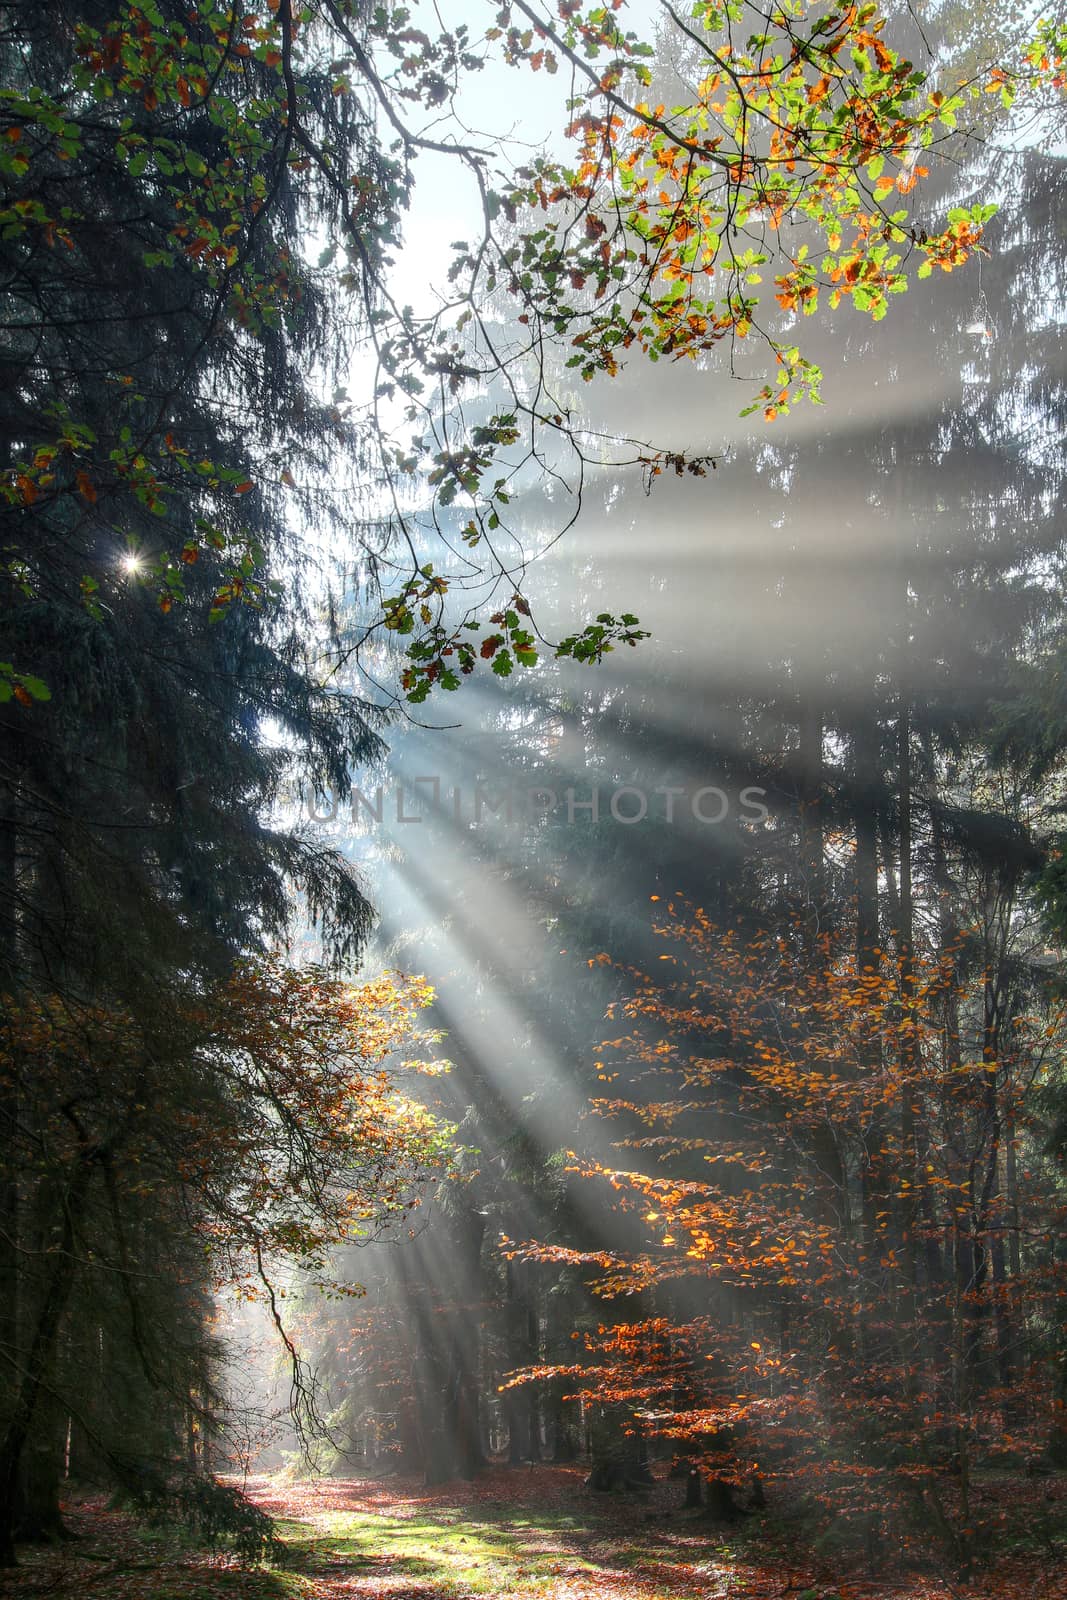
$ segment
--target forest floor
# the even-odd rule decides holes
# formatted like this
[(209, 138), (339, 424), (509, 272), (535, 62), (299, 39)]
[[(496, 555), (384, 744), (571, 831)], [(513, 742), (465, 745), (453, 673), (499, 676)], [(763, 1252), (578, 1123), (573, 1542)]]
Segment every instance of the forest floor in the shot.
[(895, 1560), (883, 1559), (874, 1573), (843, 1544), (821, 1556), (802, 1553), (796, 1525), (770, 1512), (726, 1530), (697, 1513), (680, 1511), (682, 1484), (662, 1482), (646, 1495), (597, 1495), (585, 1489), (579, 1468), (538, 1467), (494, 1471), (477, 1482), (426, 1489), (409, 1480), (287, 1482), (279, 1478), (253, 1478), (248, 1490), (277, 1523), (287, 1554), (278, 1566), (247, 1568), (226, 1556), (199, 1551), (173, 1534), (143, 1528), (129, 1515), (88, 1498), (66, 1508), (73, 1540), (57, 1548), (24, 1549), (16, 1572), (0, 1574), (0, 1600), (44, 1600), (294, 1600), (594, 1600), (998, 1600), (1067, 1600), (1067, 1477), (1032, 1482), (991, 1475), (980, 1491), (988, 1514), (1001, 1523), (996, 1556), (967, 1580), (910, 1557), (903, 1539)]

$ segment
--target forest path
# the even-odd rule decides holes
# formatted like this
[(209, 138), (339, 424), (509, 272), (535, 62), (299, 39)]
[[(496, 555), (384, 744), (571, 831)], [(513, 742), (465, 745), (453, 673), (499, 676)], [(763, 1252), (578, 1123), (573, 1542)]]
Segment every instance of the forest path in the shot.
[(744, 1597), (800, 1596), (814, 1579), (790, 1568), (771, 1575), (746, 1566), (712, 1526), (677, 1514), (684, 1486), (660, 1482), (649, 1494), (605, 1496), (584, 1489), (585, 1469), (574, 1467), (497, 1469), (474, 1482), (427, 1488), (411, 1479), (331, 1480), (292, 1484), (256, 1478), (247, 1485), (251, 1495), (277, 1522), (294, 1555), (294, 1569), (311, 1584), (315, 1600), (478, 1600), (514, 1595), (517, 1600), (740, 1600)]
[(1067, 1563), (1061, 1557), (1067, 1530), (1067, 1476), (1045, 1485), (1020, 1478), (991, 1478), (980, 1494), (990, 1508), (1006, 1505), (1016, 1519), (1024, 1512), (1058, 1513), (1044, 1549), (1005, 1545), (1000, 1555), (966, 1581), (940, 1572), (901, 1544), (894, 1560), (874, 1570), (827, 1555), (817, 1560), (799, 1546), (797, 1521), (771, 1511), (728, 1530), (680, 1507), (682, 1484), (660, 1481), (648, 1495), (598, 1495), (584, 1488), (582, 1468), (542, 1466), (489, 1472), (475, 1482), (426, 1488), (413, 1479), (289, 1481), (261, 1476), (244, 1485), (252, 1498), (274, 1518), (287, 1552), (278, 1565), (246, 1567), (232, 1553), (208, 1553), (175, 1529), (151, 1530), (98, 1497), (74, 1499), (65, 1511), (74, 1539), (55, 1547), (22, 1547), (18, 1570), (0, 1573), (0, 1600), (1067, 1600)]
[[(1056, 1556), (1010, 1556), (966, 1582), (932, 1570), (915, 1571), (901, 1545), (902, 1566), (887, 1562), (873, 1573), (852, 1563), (843, 1572), (841, 1555), (816, 1558), (798, 1546), (796, 1522), (777, 1521), (773, 1513), (728, 1528), (681, 1508), (684, 1485), (660, 1480), (649, 1493), (604, 1495), (584, 1488), (585, 1467), (538, 1466), (493, 1470), (477, 1480), (428, 1488), (415, 1479), (328, 1480), (300, 1483), (255, 1478), (246, 1486), (253, 1499), (277, 1521), (309, 1600), (548, 1600), (995, 1600), (1067, 1600), (1067, 1566)], [(1013, 1486), (1020, 1499), (1035, 1489), (1022, 1483)]]

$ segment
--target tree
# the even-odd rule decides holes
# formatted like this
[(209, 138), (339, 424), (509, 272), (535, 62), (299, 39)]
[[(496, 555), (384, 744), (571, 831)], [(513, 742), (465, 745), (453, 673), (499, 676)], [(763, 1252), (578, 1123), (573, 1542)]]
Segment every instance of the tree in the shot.
[[(5, 1155), (5, 1172), (19, 1187), (24, 1210), (43, 1219), (39, 1243), (24, 1235), (24, 1327), (19, 1345), (4, 1351), (15, 1380), (0, 1453), (3, 1554), (10, 1562), (13, 1535), (24, 1527), (19, 1472), (32, 1428), (46, 1433), (36, 1452), (49, 1461), (45, 1410), (76, 1434), (76, 1448), (136, 1494), (141, 1479), (156, 1494), (198, 1458), (195, 1444), (226, 1426), (204, 1322), (205, 1300), (224, 1288), (246, 1299), (262, 1298), (290, 1357), (294, 1415), (309, 1429), (321, 1427), (312, 1376), (296, 1351), (283, 1313), (288, 1277), (297, 1268), (327, 1293), (359, 1293), (330, 1274), (331, 1251), (403, 1228), (433, 1176), (445, 1168), (448, 1130), (402, 1091), (396, 1053), (415, 1044), (414, 1016), (431, 998), (422, 984), (386, 978), (355, 988), (321, 970), (274, 965), (244, 967), (197, 1004), (159, 1016), (151, 1030), (141, 1018), (56, 997), (13, 1005), (5, 1021), (2, 1064), (5, 1088), (18, 1090), (18, 1139)], [(110, 1382), (133, 1375), (120, 1401), (105, 1383), (94, 1390), (72, 1355), (96, 1329)], [(163, 1257), (170, 1267), (162, 1286), (150, 1264)]]
[[(379, 750), (371, 710), (322, 686), (306, 642), (299, 552), (280, 503), (294, 472), (352, 433), (315, 394), (326, 298), (290, 248), (298, 223), (279, 146), (260, 142), (253, 118), (223, 155), (237, 100), (169, 77), (186, 12), (126, 9), (109, 32), (106, 9), (61, 6), (11, 10), (3, 40), (4, 314), (10, 335), (1, 410), (4, 445), (3, 617), (13, 661), (1, 692), (0, 990), (12, 1007), (68, 1005), (73, 1014), (119, 1018), (154, 1050), (138, 1049), (146, 1103), (169, 1098), (152, 1074), (172, 1066), (164, 1018), (181, 1016), (230, 971), (234, 958), (285, 936), (296, 879), (335, 956), (349, 959), (360, 949), (371, 915), (357, 880), (341, 859), (294, 829), (264, 822), (294, 761), (311, 787), (348, 783), (352, 765)], [(44, 1361), (61, 1333), (63, 1277), (24, 1270), (66, 1237), (68, 1176), (26, 1188), (21, 1168), (5, 1164), (2, 1213), (3, 1343), (19, 1381), (5, 1398), (9, 1470), (40, 1382), (26, 1377), (39, 1329)], [(0, 1114), (9, 1150), (37, 1137), (37, 1108), (21, 1070), (7, 1077)], [(55, 1525), (55, 1492), (42, 1474), (20, 1486), (25, 1526)], [(189, 46), (221, 71), (250, 58), (237, 36), (216, 60), (206, 11)], [(183, 250), (178, 231), (207, 211), (215, 243)], [(243, 289), (220, 234), (241, 212)], [(88, 1136), (78, 1185), (96, 1178), (98, 1140)], [(263, 561), (290, 580), (284, 597), (268, 585)], [(267, 481), (259, 492), (248, 475), (250, 452)], [(170, 139), (171, 121), (189, 111), (180, 141)], [(254, 90), (255, 62), (241, 79), (246, 96)], [(129, 1344), (108, 1356), (128, 1368)], [(160, 55), (151, 40), (160, 27), (168, 39)]]
[[(699, 910), (669, 903), (656, 922), (666, 946), (655, 974), (635, 974), (617, 1014), (624, 1031), (603, 1045), (597, 1074), (610, 1088), (596, 1103), (631, 1165), (582, 1162), (579, 1170), (610, 1185), (631, 1229), (631, 1246), (608, 1251), (528, 1246), (533, 1259), (584, 1264), (602, 1297), (638, 1297), (644, 1316), (605, 1322), (587, 1340), (587, 1361), (562, 1368), (588, 1401), (606, 1396), (631, 1407), (634, 1431), (674, 1441), (702, 1463), (721, 1495), (757, 1471), (769, 1482), (802, 1474), (814, 1504), (855, 1519), (874, 1543), (891, 1504), (966, 1566), (995, 1529), (976, 1526), (968, 1489), (975, 1464), (998, 1452), (1039, 1458), (1058, 1427), (1058, 1345), (1050, 1336), (1063, 1287), (1051, 1244), (1062, 1224), (1063, 1189), (1044, 1156), (1040, 1085), (1052, 1078), (1063, 1037), (1061, 1007), (1012, 988), (991, 1056), (984, 975), (961, 983), (956, 951), (899, 951), (863, 968), (841, 940), (824, 939), (814, 955), (794, 928), (753, 934), (712, 924)], [(925, 1131), (920, 1199), (907, 1142), (920, 1121)], [(1010, 1139), (1011, 1188), (1002, 1187), (1006, 1139)]]
[[(354, 443), (342, 388), (332, 406), (314, 402), (299, 363), (343, 323), (333, 291), (358, 294), (382, 371), (377, 404), (406, 395), (409, 446), (371, 433), (390, 506), (364, 557), (386, 587), (375, 625), (412, 634), (405, 691), (421, 700), (434, 682), (450, 688), (484, 656), (498, 672), (535, 661), (538, 647), (521, 605), (495, 610), (478, 648), (445, 604), (454, 577), (414, 556), (405, 479), (423, 470), (438, 505), (467, 504), (467, 580), (505, 597), (523, 571), (497, 548), (524, 464), (554, 469), (560, 443), (580, 469), (594, 445), (546, 387), (537, 352), (564, 343), (582, 377), (615, 370), (631, 345), (654, 357), (698, 356), (761, 328), (760, 269), (776, 262), (779, 307), (812, 311), (823, 292), (880, 318), (914, 254), (921, 273), (958, 266), (978, 246), (989, 207), (969, 207), (932, 233), (909, 220), (909, 195), (925, 172), (917, 156), (953, 130), (967, 95), (991, 84), (1010, 99), (1017, 79), (1056, 75), (1056, 34), (1014, 79), (1002, 66), (947, 96), (885, 42), (886, 24), (874, 6), (783, 13), (742, 45), (743, 13), (730, 3), (665, 14), (695, 63), (696, 97), (671, 113), (644, 103), (652, 48), (621, 28), (616, 11), (506, 5), (486, 35), (510, 65), (575, 74), (574, 165), (540, 159), (496, 183), (488, 153), (451, 128), (442, 139), (426, 130), (485, 56), (465, 25), (434, 35), (383, 10), (364, 22), (351, 1), (186, 9), (154, 2), (13, 12), (3, 130), (11, 374), (5, 495), (12, 528), (49, 525), (49, 540), (11, 542), (12, 597), (32, 605), (61, 570), (90, 613), (112, 600), (117, 522), (165, 613), (184, 598), (194, 560), (212, 567), (203, 597), (214, 612), (261, 600), (276, 575), (260, 536), (289, 495), (314, 497), (314, 442)], [(450, 300), (423, 322), (391, 300), (388, 268), (420, 153), (453, 158), (482, 197), (484, 238), (457, 251)], [(775, 378), (760, 399), (772, 419), (819, 382), (815, 365), (772, 331), (766, 333)], [(560, 643), (559, 653), (586, 661), (641, 635), (634, 622), (603, 617)], [(494, 339), (485, 298), (510, 294), (526, 338), (516, 356)], [(307, 266), (296, 235), (298, 216), (348, 259), (339, 275)], [(6, 668), (8, 692), (27, 704), (50, 687), (27, 651)], [(623, 453), (654, 473), (687, 461), (668, 448), (627, 445)], [(475, 399), (465, 420), (461, 392), (498, 387), (491, 414)], [(408, 577), (388, 544), (399, 533), (413, 556)], [(804, 222), (805, 243), (785, 246), (783, 222)], [(101, 337), (104, 327), (136, 342), (123, 352)], [(478, 328), (482, 359), (465, 346), (465, 328)], [(325, 365), (343, 372), (343, 345)]]

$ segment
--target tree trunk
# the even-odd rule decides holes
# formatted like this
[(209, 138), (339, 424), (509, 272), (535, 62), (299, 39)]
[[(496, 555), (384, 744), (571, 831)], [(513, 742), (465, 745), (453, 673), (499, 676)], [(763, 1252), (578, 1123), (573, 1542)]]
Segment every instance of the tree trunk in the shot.
[(900, 1242), (907, 1283), (908, 1319), (914, 1328), (918, 1277), (919, 1187), (917, 1143), (921, 1065), (916, 1021), (911, 1010), (915, 992), (914, 929), (912, 858), (912, 770), (910, 705), (902, 692), (900, 699), (897, 736), (898, 752), (899, 914), (897, 937), (900, 991), (904, 1010), (898, 1026), (899, 1060), (901, 1075), (901, 1105)]
[(733, 1486), (726, 1480), (716, 1477), (709, 1477), (706, 1481), (706, 1507), (709, 1516), (717, 1521), (732, 1523), (740, 1520), (744, 1513), (735, 1501)]
[(802, 698), (799, 708), (798, 735), (800, 854), (803, 881), (802, 889), (805, 908), (805, 920), (810, 942), (823, 930), (824, 911), (822, 791), (823, 779), (823, 743), (824, 731), (821, 709), (813, 695)]
[(54, 1542), (68, 1536), (63, 1524), (59, 1505), (66, 1427), (66, 1416), (51, 1394), (41, 1394), (35, 1410), (32, 1427), (21, 1456), (16, 1489), (15, 1533), (18, 1540), (29, 1542)]
[(62, 1316), (69, 1300), (75, 1276), (73, 1254), (76, 1215), (80, 1213), (89, 1186), (93, 1153), (83, 1150), (61, 1204), (62, 1219), (59, 1242), (52, 1255), (21, 1380), (0, 1448), (0, 1566), (14, 1566), (14, 1540), (19, 1526), (21, 1473), (24, 1453), (35, 1418), (46, 1377), (55, 1355)]
[[(852, 803), (855, 837), (854, 878), (856, 912), (855, 933), (856, 968), (861, 980), (865, 973), (873, 973), (879, 964), (878, 867), (877, 835), (880, 806), (880, 779), (877, 725), (873, 708), (868, 719), (861, 721), (852, 738)], [(879, 1111), (871, 1117), (865, 1140), (860, 1178), (865, 1247), (872, 1263), (882, 1255), (882, 1225), (887, 1208), (884, 1118)], [(872, 1073), (881, 1065), (872, 1052), (870, 1058), (862, 1064), (864, 1071)]]
[[(0, 1074), (0, 1354), (12, 1373), (19, 1370), (19, 1325), (20, 1303), (19, 1238), (20, 1222), (18, 1155), (19, 1098), (14, 1066)], [(15, 769), (11, 734), (5, 734), (0, 746), (4, 759), (4, 770), (0, 770), (0, 997), (14, 997), (19, 987), (17, 915), (17, 846), (15, 789)], [(14, 1550), (4, 1547), (0, 1533), (0, 1564), (11, 1564)], [(0, 1413), (0, 1427), (8, 1427), (12, 1420), (6, 1398)], [(13, 1396), (15, 1385), (11, 1380), (7, 1392)]]

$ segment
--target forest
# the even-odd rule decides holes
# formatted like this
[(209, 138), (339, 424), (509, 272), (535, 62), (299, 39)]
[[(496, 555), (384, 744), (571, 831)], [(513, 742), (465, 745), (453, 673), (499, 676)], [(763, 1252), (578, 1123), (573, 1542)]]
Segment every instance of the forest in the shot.
[(741, 1600), (1067, 1600), (1067, 22), (997, 0), (246, 0), (0, 0), (0, 1600), (50, 1595), (149, 1600)]

